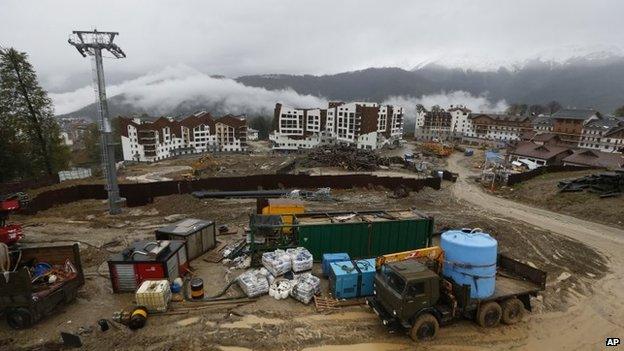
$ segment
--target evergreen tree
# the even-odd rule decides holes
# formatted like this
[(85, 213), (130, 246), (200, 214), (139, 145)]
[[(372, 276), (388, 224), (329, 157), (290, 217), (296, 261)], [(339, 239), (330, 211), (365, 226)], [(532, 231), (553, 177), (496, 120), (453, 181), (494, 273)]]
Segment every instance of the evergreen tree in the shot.
[(624, 105), (622, 105), (614, 111), (614, 115), (617, 117), (624, 117)]
[(25, 53), (19, 52), (13, 48), (5, 49), (0, 49), (0, 124), (2, 144), (8, 151), (0, 152), (2, 169), (0, 179), (5, 180), (16, 178), (36, 177), (45, 174), (50, 175), (61, 169), (66, 167), (70, 156), (68, 148), (62, 143), (59, 126), (54, 116), (52, 101), (38, 83), (36, 74)]

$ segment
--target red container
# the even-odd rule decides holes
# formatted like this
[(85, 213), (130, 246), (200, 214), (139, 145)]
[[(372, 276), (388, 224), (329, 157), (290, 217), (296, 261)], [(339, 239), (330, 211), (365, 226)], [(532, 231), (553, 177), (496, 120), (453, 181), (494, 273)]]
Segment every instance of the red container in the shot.
[(155, 241), (141, 241), (133, 244), (121, 253), (113, 255), (109, 258), (108, 263), (111, 282), (115, 293), (124, 292), (135, 292), (142, 282), (146, 280), (167, 279), (170, 281), (178, 277), (183, 276), (188, 272), (188, 260), (186, 254), (185, 242), (177, 240), (168, 241), (168, 246), (155, 255), (150, 254), (146, 255), (139, 252), (148, 252), (155, 245), (146, 245)]
[(23, 238), (22, 226), (14, 224), (12, 225), (8, 225), (0, 227), (0, 242), (4, 243), (9, 246), (14, 244)]

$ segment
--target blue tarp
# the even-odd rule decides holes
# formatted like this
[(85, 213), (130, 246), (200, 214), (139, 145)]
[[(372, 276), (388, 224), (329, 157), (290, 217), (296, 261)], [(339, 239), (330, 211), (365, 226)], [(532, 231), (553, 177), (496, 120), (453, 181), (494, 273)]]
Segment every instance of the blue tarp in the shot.
[(485, 153), (485, 157), (487, 162), (497, 163), (501, 163), (503, 161), (503, 157), (498, 152), (490, 150)]

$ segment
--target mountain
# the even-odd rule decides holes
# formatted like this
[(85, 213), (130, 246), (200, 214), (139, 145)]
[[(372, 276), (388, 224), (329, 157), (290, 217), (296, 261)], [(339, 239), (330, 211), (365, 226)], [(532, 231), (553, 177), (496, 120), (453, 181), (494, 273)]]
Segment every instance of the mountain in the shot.
[(341, 100), (363, 100), (380, 101), (390, 96), (404, 95), (415, 96), (434, 93), (439, 90), (438, 85), (417, 71), (409, 71), (398, 68), (370, 68), (360, 71), (348, 72), (331, 75), (316, 76), (308, 75), (255, 75), (239, 77), (237, 81), (247, 86), (260, 87), (273, 90), (291, 88), (300, 94), (307, 94), (326, 97), (330, 99)]
[(396, 68), (372, 68), (360, 71), (321, 76), (297, 75), (255, 75), (238, 77), (237, 81), (249, 86), (262, 87), (269, 89), (283, 89), (289, 87), (300, 93), (320, 95), (329, 99), (348, 100), (358, 100), (367, 99), (380, 101), (390, 96), (400, 95), (418, 97), (422, 95), (460, 90), (476, 95), (487, 93), (489, 98), (495, 100), (503, 99), (510, 103), (543, 104), (553, 100), (559, 101), (562, 105), (572, 107), (592, 107), (607, 113), (624, 104), (624, 57), (609, 57), (602, 60), (577, 58), (562, 64), (537, 60), (531, 61), (516, 69), (501, 68), (495, 71), (476, 71), (457, 68), (448, 68), (435, 64), (428, 64), (409, 71)]
[[(161, 109), (155, 105), (154, 108), (143, 108), (130, 103), (126, 95), (122, 93), (113, 97), (108, 99), (109, 114), (111, 117), (135, 115), (146, 115), (154, 117), (164, 115), (178, 117), (187, 116), (201, 110), (208, 111), (216, 117), (230, 113), (232, 113), (225, 102), (208, 102), (201, 100), (187, 100), (182, 102), (168, 112), (163, 114)], [(85, 118), (96, 121), (98, 116), (97, 104), (93, 103), (82, 108), (67, 114), (57, 115), (57, 118)], [(246, 114), (253, 118), (256, 114), (250, 111)]]
[[(220, 77), (200, 77), (203, 73), (191, 70), (184, 70), (182, 79), (175, 70), (168, 73), (167, 79), (146, 79), (142, 77), (135, 79), (131, 85), (135, 97), (139, 93), (144, 95), (142, 103), (137, 103), (136, 98), (122, 92), (109, 99), (110, 116), (136, 114), (163, 115), (184, 115), (200, 110), (207, 110), (216, 115), (229, 113), (255, 115), (271, 115), (273, 103), (280, 101), (302, 107), (310, 107), (323, 104), (324, 99), (351, 101), (383, 101), (392, 96), (419, 97), (463, 90), (477, 97), (485, 94), (490, 101), (504, 100), (508, 103), (543, 104), (555, 100), (566, 107), (593, 108), (605, 113), (611, 113), (618, 107), (624, 105), (624, 56), (606, 56), (597, 58), (578, 57), (559, 64), (551, 61), (534, 60), (512, 68), (502, 67), (497, 70), (481, 71), (448, 67), (433, 63), (421, 65), (411, 71), (393, 67), (385, 68), (371, 68), (363, 70), (323, 76), (272, 74), (242, 76), (233, 80)], [(88, 117), (94, 119), (98, 114), (94, 103), (78, 110), (58, 117)], [(164, 107), (158, 105), (163, 101), (170, 101), (175, 94), (175, 102)], [(172, 81), (178, 81), (178, 85), (160, 86)], [(154, 98), (156, 93), (162, 94), (162, 98)], [(454, 101), (451, 95), (449, 104)]]

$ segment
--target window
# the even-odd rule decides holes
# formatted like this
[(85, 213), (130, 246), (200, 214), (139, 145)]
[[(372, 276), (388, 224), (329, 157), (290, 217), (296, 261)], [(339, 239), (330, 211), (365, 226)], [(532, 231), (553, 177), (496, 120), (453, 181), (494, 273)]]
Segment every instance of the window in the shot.
[(408, 297), (414, 297), (425, 294), (425, 284), (424, 282), (420, 282), (411, 285), (408, 287), (407, 294)]
[(394, 272), (386, 267), (382, 267), (382, 272), (386, 281), (391, 288), (396, 292), (398, 293), (402, 293), (405, 287), (405, 280), (404, 280), (398, 275)]

